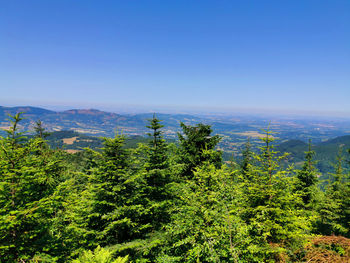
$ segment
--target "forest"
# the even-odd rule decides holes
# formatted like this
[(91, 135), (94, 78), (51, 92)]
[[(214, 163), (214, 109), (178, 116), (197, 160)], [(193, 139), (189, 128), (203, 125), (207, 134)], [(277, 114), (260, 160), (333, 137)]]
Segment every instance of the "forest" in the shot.
[(18, 128), (24, 116), (20, 113), (10, 116), (11, 126), (0, 139), (0, 262), (70, 262), (74, 263), (183, 262), (350, 262), (350, 176), (346, 168), (350, 154), (348, 149), (340, 150), (332, 172), (326, 176), (327, 182), (316, 168), (315, 153), (310, 142), (301, 166), (282, 165), (289, 153), (280, 154), (273, 145), (274, 135), (267, 127), (258, 150), (252, 149), (248, 139), (242, 154), (242, 159), (223, 162), (221, 151), (216, 147), (220, 140), (220, 135), (214, 135), (211, 126), (201, 123), (194, 125), (180, 124), (182, 131), (178, 133), (178, 143), (167, 142), (163, 137), (163, 125), (155, 114), (147, 124), (149, 143), (139, 143), (137, 148), (125, 147), (126, 137), (121, 133), (112, 138), (103, 137), (103, 147), (99, 150), (86, 149), (74, 154), (49, 146), (46, 139), (48, 134), (38, 120), (33, 131), (25, 132)]

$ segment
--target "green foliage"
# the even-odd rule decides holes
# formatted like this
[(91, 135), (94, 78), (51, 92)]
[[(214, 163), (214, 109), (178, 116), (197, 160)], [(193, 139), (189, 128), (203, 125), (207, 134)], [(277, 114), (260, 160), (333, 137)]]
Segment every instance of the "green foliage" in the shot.
[(154, 230), (159, 230), (161, 225), (168, 221), (167, 207), (169, 206), (169, 200), (170, 196), (166, 189), (167, 186), (171, 181), (168, 168), (169, 166), (167, 151), (167, 144), (163, 138), (161, 129), (163, 126), (154, 114), (153, 117), (149, 122), (150, 124), (146, 127), (152, 130), (152, 132), (147, 134), (152, 138), (150, 139), (147, 151), (147, 159), (145, 165), (145, 177), (146, 183), (144, 192), (147, 202), (146, 206), (149, 211), (149, 217), (148, 219)]
[(242, 158), (241, 166), (241, 170), (243, 175), (245, 176), (249, 176), (252, 165), (253, 157), (253, 153), (251, 148), (250, 137), (247, 142), (243, 151), (242, 152), (243, 160)]
[(138, 177), (130, 174), (129, 154), (128, 150), (124, 149), (123, 145), (125, 138), (119, 134), (114, 138), (104, 138), (104, 148), (102, 148), (101, 159), (96, 168), (92, 170), (91, 179), (91, 188), (87, 190), (91, 191), (92, 210), (89, 219), (89, 228), (96, 230), (96, 238), (103, 244), (112, 244), (127, 240), (141, 231), (137, 226), (135, 219), (141, 212), (142, 205), (136, 203), (132, 203), (137, 195), (140, 182)]
[(47, 254), (43, 253), (37, 253), (39, 254), (35, 254), (35, 256), (31, 259), (28, 261), (31, 263), (53, 263), (57, 262), (58, 258), (57, 257), (53, 257)]
[[(313, 155), (313, 159), (318, 161), (314, 163), (315, 168), (323, 174), (322, 180), (328, 178), (327, 173), (334, 171), (333, 170), (333, 163), (336, 162), (337, 154), (339, 147), (344, 146), (345, 149), (350, 147), (350, 136), (348, 135), (346, 136), (341, 136), (331, 140), (326, 141), (313, 144), (312, 148), (314, 153)], [(304, 163), (305, 159), (305, 154), (308, 150), (308, 144), (303, 141), (297, 140), (289, 140), (282, 143), (275, 148), (282, 152), (287, 152), (291, 154), (288, 159), (288, 163), (291, 164), (293, 163), (299, 165)], [(349, 164), (345, 163), (343, 168), (349, 170)]]
[(316, 190), (317, 179), (316, 172), (315, 163), (317, 163), (313, 160), (315, 153), (315, 152), (311, 150), (311, 141), (309, 141), (308, 149), (309, 150), (305, 152), (305, 159), (304, 163), (302, 167), (297, 173), (296, 191), (301, 195), (304, 204), (307, 208), (310, 204), (312, 204)]
[(148, 133), (148, 135), (152, 138), (149, 142), (148, 160), (148, 164), (146, 168), (148, 171), (156, 169), (164, 169), (168, 167), (167, 158), (167, 146), (165, 141), (163, 138), (162, 133), (160, 129), (165, 126), (160, 124), (160, 120), (157, 119), (155, 115), (154, 114), (153, 119), (149, 120), (150, 124), (146, 127), (152, 130), (152, 133)]
[[(209, 125), (186, 126), (182, 123), (183, 134), (179, 134), (179, 145), (164, 141), (161, 122), (154, 114), (147, 127), (150, 129), (148, 142), (130, 150), (126, 145), (126, 138), (121, 135), (103, 139), (103, 147), (96, 151), (89, 149), (73, 154), (58, 149), (52, 150), (45, 139), (46, 135), (41, 122), (37, 122), (36, 136), (27, 136), (19, 132), (21, 113), (11, 118), (11, 126), (0, 139), (0, 262), (107, 262), (111, 263), (132, 261), (136, 263), (158, 262), (300, 262), (311, 259), (314, 252), (321, 257), (324, 249), (318, 249), (315, 238), (311, 246), (306, 244), (311, 232), (350, 236), (350, 186), (349, 177), (340, 152), (333, 173), (324, 193), (317, 189), (318, 180), (314, 155), (310, 143), (301, 169), (295, 170), (291, 167), (281, 166), (287, 155), (274, 150), (272, 133), (268, 130), (257, 153), (253, 152), (249, 140), (242, 154), (243, 158), (240, 166), (232, 162), (229, 167), (222, 163), (221, 154), (215, 148), (220, 139), (219, 135), (211, 136), (212, 130)], [(340, 258), (345, 258), (347, 252), (341, 246), (333, 247), (333, 242), (349, 242), (344, 238), (320, 237), (322, 242), (327, 241)]]
[(50, 232), (51, 220), (51, 216), (56, 210), (57, 203), (53, 194), (58, 183), (58, 179), (62, 170), (58, 159), (56, 159), (52, 152), (45, 147), (41, 147), (44, 143), (41, 138), (37, 138), (28, 140), (24, 140), (22, 134), (17, 132), (18, 125), (22, 118), (19, 113), (13, 117), (11, 128), (7, 132), (7, 137), (0, 139), (0, 257), (7, 262), (30, 259), (35, 254), (39, 252), (55, 250), (55, 242), (54, 238)]
[(298, 208), (300, 201), (298, 195), (294, 193), (292, 188), (293, 180), (288, 170), (281, 170), (279, 164), (286, 156), (280, 156), (275, 152), (271, 143), (274, 139), (268, 129), (264, 138), (262, 138), (264, 145), (260, 149), (260, 153), (252, 155), (256, 164), (252, 166), (248, 175), (242, 177), (242, 182), (240, 188), (243, 192), (240, 194), (242, 207), (240, 214), (241, 218), (247, 225), (249, 238), (245, 240), (245, 248), (241, 251), (244, 253), (243, 258), (249, 262), (264, 262), (269, 261), (273, 262), (287, 254), (291, 251), (295, 251), (303, 245), (305, 241), (310, 227), (307, 218), (303, 216), (302, 210)]
[(115, 259), (113, 259), (113, 253), (111, 253), (108, 249), (98, 246), (93, 252), (89, 250), (88, 251), (84, 251), (78, 258), (72, 261), (72, 263), (127, 263), (128, 261), (128, 256), (124, 257), (119, 257)]
[(350, 236), (350, 181), (349, 174), (344, 174), (343, 168), (343, 158), (342, 153), (340, 148), (337, 158), (337, 162), (335, 166), (335, 173), (331, 176), (335, 179), (327, 185), (324, 198), (321, 205), (319, 209), (320, 218), (318, 222), (318, 230), (323, 234), (329, 235), (332, 234), (339, 235)]
[(214, 164), (218, 169), (222, 163), (222, 157), (219, 151), (209, 155), (205, 155), (204, 152), (206, 150), (213, 150), (216, 146), (220, 140), (220, 138), (218, 135), (212, 136), (212, 130), (210, 125), (205, 125), (200, 123), (195, 126), (188, 126), (181, 122), (181, 127), (184, 134), (178, 133), (180, 144), (181, 153), (180, 158), (181, 158), (180, 162), (184, 165), (183, 172), (183, 176), (190, 178), (193, 176), (193, 171), (195, 168), (208, 161)]
[(35, 136), (39, 138), (44, 139), (50, 135), (50, 133), (46, 132), (45, 131), (45, 127), (44, 129), (43, 124), (41, 120), (39, 120), (35, 122), (34, 130), (35, 132)]
[(234, 173), (225, 166), (220, 169), (216, 169), (214, 165), (207, 163), (202, 168), (198, 168), (194, 173), (193, 179), (187, 181), (174, 187), (174, 191), (177, 192), (179, 200), (172, 212), (173, 216), (172, 221), (167, 227), (167, 244), (158, 258), (158, 262), (234, 262), (240, 257), (239, 245), (241, 240), (245, 238), (245, 227), (237, 215), (236, 189), (233, 185), (233, 179)]

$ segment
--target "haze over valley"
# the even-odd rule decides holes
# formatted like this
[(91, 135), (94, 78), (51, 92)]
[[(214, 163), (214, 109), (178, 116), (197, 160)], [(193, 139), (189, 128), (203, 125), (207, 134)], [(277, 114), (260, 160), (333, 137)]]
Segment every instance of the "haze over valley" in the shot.
[(45, 129), (54, 134), (50, 137), (53, 148), (62, 148), (72, 152), (80, 151), (87, 147), (95, 149), (102, 147), (102, 142), (98, 137), (113, 137), (117, 134), (122, 134), (128, 137), (129, 144), (136, 148), (137, 143), (146, 143), (148, 130), (146, 126), (154, 114), (162, 121), (164, 136), (169, 141), (176, 142), (178, 138), (177, 134), (181, 132), (180, 122), (193, 126), (199, 123), (211, 125), (214, 134), (219, 135), (221, 139), (217, 148), (223, 151), (224, 160), (229, 161), (232, 157), (241, 158), (241, 154), (248, 140), (252, 143), (252, 148), (257, 149), (262, 143), (262, 139), (265, 135), (264, 131), (268, 129), (273, 132), (275, 140), (274, 144), (278, 145), (278, 151), (291, 153), (290, 161), (296, 163), (302, 162), (307, 146), (309, 139), (316, 148), (318, 160), (324, 160), (317, 165), (321, 172), (332, 171), (332, 164), (335, 160), (336, 155), (340, 146), (350, 147), (350, 118), (311, 116), (299, 116), (263, 114), (221, 114), (217, 113), (205, 114), (177, 114), (153, 113), (121, 114), (93, 109), (75, 109), (63, 111), (53, 111), (42, 108), (26, 106), (12, 107), (0, 107), (0, 128), (5, 129), (10, 125), (8, 114), (14, 115), (19, 112), (24, 112), (23, 117), (25, 118), (20, 125), (22, 131), (32, 131), (37, 120), (41, 120)]

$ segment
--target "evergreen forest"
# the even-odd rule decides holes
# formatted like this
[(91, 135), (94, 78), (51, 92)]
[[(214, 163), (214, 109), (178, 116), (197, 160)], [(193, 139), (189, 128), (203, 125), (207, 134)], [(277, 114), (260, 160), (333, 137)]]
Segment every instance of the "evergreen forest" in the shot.
[(187, 125), (181, 122), (177, 143), (169, 142), (163, 138), (163, 125), (156, 115), (149, 119), (147, 127), (149, 140), (134, 147), (125, 147), (127, 139), (122, 133), (118, 133), (112, 138), (103, 138), (103, 146), (98, 150), (88, 149), (73, 154), (48, 144), (46, 132), (41, 121), (37, 121), (33, 131), (25, 132), (18, 128), (23, 118), (21, 112), (10, 116), (11, 125), (0, 138), (0, 262), (10, 262), (134, 263), (157, 262), (165, 263), (228, 262), (350, 262), (350, 175), (346, 168), (349, 163), (349, 149), (340, 149), (333, 169), (328, 175), (322, 175), (316, 168), (315, 153), (310, 142), (307, 149), (303, 154), (303, 163), (297, 167), (283, 164), (289, 153), (279, 153), (274, 146), (274, 135), (267, 127), (258, 150), (253, 149), (248, 139), (240, 160), (223, 161), (222, 154), (217, 148), (221, 138), (213, 133), (211, 126), (205, 124)]

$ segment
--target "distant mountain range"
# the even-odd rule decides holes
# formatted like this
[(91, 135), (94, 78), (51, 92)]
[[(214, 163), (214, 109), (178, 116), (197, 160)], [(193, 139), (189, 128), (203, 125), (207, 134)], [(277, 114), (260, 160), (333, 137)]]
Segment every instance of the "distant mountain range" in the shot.
[[(307, 140), (312, 139), (313, 148), (316, 153), (316, 159), (319, 160), (318, 167), (320, 171), (331, 171), (339, 147), (343, 147), (344, 151), (350, 148), (350, 120), (324, 120), (307, 118), (303, 119), (281, 118), (254, 116), (218, 115), (202, 116), (182, 114), (167, 114), (157, 113), (157, 118), (162, 120), (164, 134), (167, 139), (173, 140), (177, 138), (177, 132), (181, 132), (180, 122), (193, 125), (200, 122), (212, 125), (214, 133), (221, 135), (222, 139), (218, 147), (224, 151), (224, 156), (227, 161), (233, 155), (239, 158), (242, 148), (248, 137), (250, 137), (254, 148), (259, 146), (261, 136), (264, 136), (262, 129), (269, 129), (275, 132), (277, 151), (291, 153), (289, 159), (291, 163), (301, 164), (304, 159), (304, 153), (307, 149)], [(31, 131), (36, 121), (40, 119), (48, 131), (53, 133), (50, 137), (50, 144), (54, 147), (63, 147), (68, 150), (73, 151), (80, 150), (85, 147), (97, 148), (102, 146), (100, 136), (112, 137), (117, 132), (121, 132), (129, 137), (128, 142), (128, 147), (135, 147), (137, 143), (148, 141), (144, 138), (149, 129), (145, 127), (153, 116), (153, 113), (135, 114), (120, 114), (91, 109), (75, 109), (58, 112), (36, 107), (0, 107), (0, 128), (5, 129), (10, 125), (8, 114), (13, 115), (22, 111), (25, 119), (21, 123), (21, 129), (25, 131)]]
[[(103, 136), (113, 136), (117, 130), (128, 135), (143, 135), (147, 130), (147, 120), (153, 117), (152, 113), (139, 114), (133, 115), (121, 115), (116, 113), (106, 112), (94, 109), (75, 109), (59, 112), (52, 111), (35, 107), (0, 107), (0, 127), (5, 128), (9, 125), (8, 118), (8, 114), (14, 115), (19, 112), (24, 112), (25, 119), (21, 123), (23, 130), (32, 130), (33, 127), (36, 121), (40, 119), (48, 131), (53, 131), (70, 130), (90, 135)], [(188, 123), (201, 122), (200, 118), (188, 115), (178, 114), (171, 115), (169, 114), (157, 114), (158, 118), (163, 120), (163, 124), (167, 127), (165, 130), (166, 135), (174, 137), (179, 129), (179, 122), (182, 121)]]
[[(264, 136), (262, 129), (269, 129), (275, 133), (274, 135), (278, 140), (279, 147), (285, 148), (289, 151), (298, 153), (291, 157), (297, 162), (302, 160), (307, 140), (312, 138), (312, 142), (318, 146), (321, 152), (325, 149), (330, 149), (326, 141), (341, 136), (350, 135), (350, 119), (331, 119), (327, 120), (318, 118), (302, 118), (294, 119), (290, 117), (269, 117), (242, 115), (204, 115), (170, 114), (157, 113), (157, 118), (161, 119), (164, 126), (163, 130), (166, 138), (171, 139), (177, 139), (177, 132), (181, 132), (180, 126), (180, 122), (193, 125), (200, 122), (212, 125), (214, 133), (223, 136), (219, 148), (225, 151), (226, 156), (239, 155), (244, 144), (249, 136), (254, 146), (258, 146), (260, 141), (261, 136)], [(25, 119), (21, 123), (21, 128), (25, 131), (31, 131), (35, 122), (40, 119), (43, 123), (45, 128), (50, 132), (59, 131), (68, 131), (77, 132), (86, 136), (104, 136), (109, 137), (114, 136), (117, 131), (129, 136), (145, 136), (148, 130), (145, 126), (149, 123), (147, 120), (152, 118), (153, 113), (135, 114), (121, 114), (101, 111), (94, 109), (75, 109), (64, 111), (53, 111), (41, 108), (28, 106), (14, 107), (4, 107), (0, 106), (0, 128), (4, 129), (10, 125), (8, 118), (8, 114), (14, 115), (18, 112), (24, 112)], [(81, 144), (85, 139), (81, 139)]]

